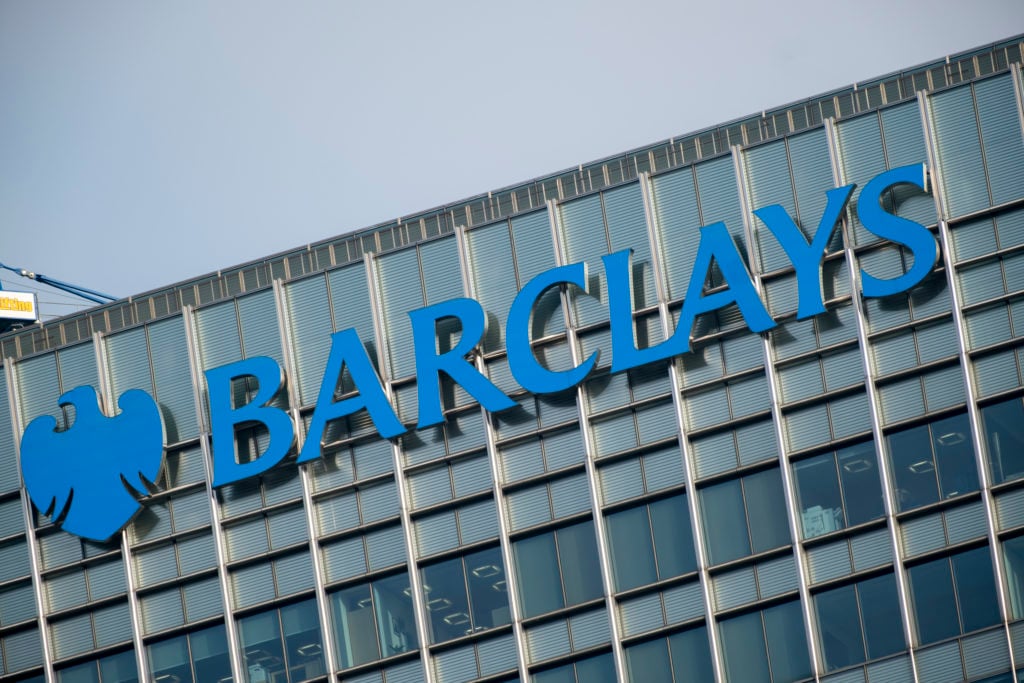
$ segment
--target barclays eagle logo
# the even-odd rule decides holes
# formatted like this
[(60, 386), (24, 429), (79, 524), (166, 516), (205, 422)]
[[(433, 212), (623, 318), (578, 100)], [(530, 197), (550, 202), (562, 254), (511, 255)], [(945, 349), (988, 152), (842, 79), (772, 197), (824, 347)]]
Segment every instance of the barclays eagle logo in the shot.
[(92, 386), (80, 386), (59, 396), (58, 405), (74, 407), (74, 421), (65, 431), (58, 431), (56, 418), (48, 415), (36, 418), (26, 427), (21, 444), (21, 468), (25, 485), (34, 504), (66, 531), (87, 539), (105, 541), (122, 529), (141, 507), (138, 499), (148, 493), (150, 485), (157, 480), (163, 463), (164, 445), (163, 421), (156, 403), (145, 391), (134, 389), (124, 392), (118, 400), (119, 414), (109, 418), (101, 412), (97, 393)]

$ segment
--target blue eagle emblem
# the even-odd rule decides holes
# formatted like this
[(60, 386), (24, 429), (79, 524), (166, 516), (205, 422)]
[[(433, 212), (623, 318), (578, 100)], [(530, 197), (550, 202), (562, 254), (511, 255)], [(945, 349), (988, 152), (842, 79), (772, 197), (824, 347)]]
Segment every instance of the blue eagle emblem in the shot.
[(145, 391), (134, 389), (124, 392), (118, 400), (119, 414), (109, 417), (102, 414), (96, 390), (91, 386), (80, 386), (61, 395), (58, 400), (59, 406), (74, 406), (74, 421), (65, 431), (58, 431), (56, 418), (48, 415), (36, 418), (26, 428), (21, 441), (21, 468), (25, 486), (35, 506), (66, 531), (86, 539), (105, 541), (122, 529), (141, 508), (139, 498), (148, 495), (151, 485), (157, 481), (164, 461), (164, 429), (159, 407)]

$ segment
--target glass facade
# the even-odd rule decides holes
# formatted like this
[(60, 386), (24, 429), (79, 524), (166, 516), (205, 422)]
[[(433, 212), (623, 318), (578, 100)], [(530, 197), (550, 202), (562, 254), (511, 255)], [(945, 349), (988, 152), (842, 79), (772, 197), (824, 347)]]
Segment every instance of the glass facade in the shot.
[[(1013, 681), (1024, 665), (1024, 85), (1020, 38), (495, 194), (491, 209), (471, 200), (448, 212), (373, 230), (0, 338), (0, 681), (254, 683), (343, 680), (364, 683), (687, 681), (875, 683), (881, 681)], [(57, 396), (82, 384), (103, 388), (107, 412), (127, 389), (143, 389), (157, 401), (165, 424), (165, 468), (142, 509), (110, 542), (84, 541), (59, 529), (27, 499), (18, 468), (20, 434), (34, 418), (52, 414), (62, 430), (75, 423), (74, 408), (57, 408)], [(402, 423), (415, 424), (429, 376), (417, 376), (409, 311), (460, 297), (477, 299), (491, 323), (469, 362), (517, 405), (492, 415), (447, 374), (438, 373), (444, 422), (383, 440), (364, 410), (329, 422), (323, 435), (308, 433), (334, 333), (354, 327)], [(891, 280), (914, 266), (911, 250), (870, 233), (857, 216), (858, 188), (825, 247), (821, 270), (825, 314), (798, 318), (798, 272), (754, 209), (778, 203), (809, 237), (826, 209), (826, 191), (921, 162), (930, 170), (927, 193), (902, 184), (882, 196), (885, 210), (926, 227), (940, 244), (938, 266), (910, 291), (880, 298), (862, 296), (862, 275)], [(697, 255), (699, 227), (723, 221), (777, 327), (755, 335), (734, 304), (697, 316), (688, 353), (612, 374), (609, 282), (600, 257), (630, 247), (634, 338), (639, 349), (655, 347), (676, 329)], [(296, 445), (281, 464), (255, 477), (213, 488), (207, 370), (259, 355), (273, 358), (288, 378), (272, 404), (294, 416), (299, 443), (321, 438), (323, 457), (298, 465)], [(539, 396), (521, 389), (510, 369), (504, 322), (517, 292), (540, 272), (581, 261), (590, 265), (588, 289), (552, 287), (538, 299), (529, 322), (533, 355), (545, 369), (564, 371), (601, 350), (596, 369), (574, 389)], [(235, 432), (240, 462), (256, 460), (268, 448), (268, 430), (252, 422)], [(442, 319), (436, 328), (440, 353), (456, 347), (462, 330)], [(710, 264), (702, 291), (710, 296), (731, 286), (718, 264)], [(232, 384), (236, 405), (250, 401), (260, 387), (251, 377)], [(336, 402), (360, 394), (347, 370), (333, 387)]]

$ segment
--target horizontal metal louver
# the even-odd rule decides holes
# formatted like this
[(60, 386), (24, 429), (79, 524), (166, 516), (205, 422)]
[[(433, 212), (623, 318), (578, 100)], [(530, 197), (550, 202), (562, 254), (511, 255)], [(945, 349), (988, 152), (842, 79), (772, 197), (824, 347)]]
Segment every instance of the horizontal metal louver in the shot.
[(569, 625), (572, 641), (572, 647), (574, 651), (583, 650), (610, 641), (610, 631), (607, 611), (602, 609), (573, 616), (569, 618)]
[(406, 560), (404, 542), (400, 526), (395, 526), (366, 535), (368, 561), (371, 570), (379, 569), (401, 563)]
[(985, 174), (971, 88), (958, 88), (930, 96), (937, 141), (939, 162), (950, 216), (955, 217), (987, 207), (989, 203), (988, 190), (985, 182), (979, 182)]
[(907, 556), (912, 557), (929, 551), (944, 546), (946, 542), (945, 533), (941, 514), (937, 513), (929, 516), (910, 520), (902, 524), (900, 532), (903, 544), (904, 552)]
[(198, 436), (198, 428), (194, 394), (185, 331), (185, 323), (179, 315), (148, 326), (148, 334), (155, 387), (156, 398), (163, 412), (168, 444)]
[(513, 530), (529, 527), (548, 521), (552, 518), (547, 486), (539, 486), (511, 493), (505, 498), (508, 507), (510, 525)]
[(684, 483), (685, 477), (681, 453), (676, 443), (649, 453), (641, 457), (645, 485), (648, 492), (661, 490)]
[(550, 488), (554, 518), (561, 518), (590, 509), (590, 489), (586, 474), (580, 474), (556, 480), (551, 482)]
[(903, 655), (874, 664), (867, 666), (867, 679), (868, 683), (888, 683), (891, 681), (913, 681), (913, 674), (910, 665), (910, 656)]
[(639, 459), (632, 459), (621, 461), (599, 468), (598, 475), (604, 504), (609, 504), (641, 495), (644, 491), (643, 476)]
[(181, 593), (179, 588), (175, 587), (155, 594), (147, 595), (140, 599), (140, 605), (142, 614), (143, 628), (146, 633), (152, 633), (182, 625), (185, 619)]
[(468, 506), (457, 511), (460, 541), (464, 545), (470, 544), (497, 536), (499, 532), (497, 518), (496, 505), (492, 498), (487, 500)]
[(310, 588), (314, 585), (314, 579), (311, 559), (307, 551), (304, 551), (276, 559), (273, 564), (278, 596), (282, 596), (294, 593)]
[(324, 546), (322, 552), (324, 570), (328, 581), (333, 582), (366, 573), (367, 569), (364, 546), (364, 539), (360, 536)]
[(793, 556), (789, 555), (777, 559), (756, 564), (756, 572), (760, 599), (766, 599), (798, 588), (798, 576)]
[(223, 606), (219, 583), (216, 577), (206, 579), (185, 585), (182, 590), (185, 607), (185, 617), (188, 622), (194, 622), (223, 613)]
[(663, 594), (666, 616), (669, 624), (685, 622), (703, 615), (704, 611), (703, 597), (699, 582), (693, 582), (665, 590)]
[(1024, 150), (1018, 104), (1010, 74), (1006, 74), (977, 83), (974, 87), (992, 199), (994, 206), (1024, 195), (1024, 176), (1021, 172), (1020, 165)]
[(278, 512), (269, 517), (270, 548), (276, 549), (295, 544), (307, 540), (308, 534), (305, 511), (302, 507)]
[(987, 531), (986, 517), (982, 501), (972, 503), (946, 511), (944, 515), (949, 537), (949, 544), (954, 545), (970, 539), (985, 536)]
[(653, 630), (664, 625), (661, 608), (661, 596), (656, 593), (621, 602), (619, 607), (623, 633), (627, 637)]
[(715, 603), (718, 610), (726, 610), (758, 600), (757, 586), (753, 567), (746, 567), (719, 575), (714, 578), (714, 589)]
[(916, 659), (920, 679), (936, 683), (958, 683), (964, 680), (962, 668), (959, 641), (953, 641), (918, 652)]
[(322, 275), (287, 284), (285, 288), (288, 318), (298, 375), (297, 382), (301, 405), (309, 405), (316, 402), (331, 343), (333, 328), (328, 300), (326, 280)]
[(480, 642), (476, 647), (479, 656), (481, 676), (489, 676), (506, 670), (515, 669), (517, 665), (516, 646), (513, 635), (510, 634)]
[(652, 181), (652, 192), (657, 224), (661, 239), (665, 270), (670, 299), (679, 299), (685, 295), (690, 275), (695, 261), (698, 231), (702, 225), (698, 206), (692, 168), (683, 168), (654, 177)]
[(1010, 658), (1004, 630), (1000, 628), (964, 638), (962, 642), (963, 655), (968, 677), (973, 679), (987, 674), (995, 674), (1010, 669)]
[(126, 592), (126, 581), (124, 564), (119, 560), (91, 566), (86, 570), (90, 599), (94, 601)]
[(846, 540), (837, 542), (813, 548), (808, 551), (808, 564), (811, 583), (818, 583), (851, 573), (850, 549)]
[(150, 372), (150, 359), (147, 347), (146, 331), (143, 327), (117, 333), (106, 338), (107, 361), (111, 379), (111, 386), (114, 400), (129, 389), (141, 389), (151, 394), (153, 390)]
[(446, 512), (416, 520), (414, 524), (416, 535), (418, 552), (422, 556), (427, 556), (453, 548), (459, 545), (458, 530), (454, 511)]
[(1024, 525), (1024, 489), (1007, 492), (995, 498), (998, 526), (999, 530), (1005, 530)]
[(448, 651), (437, 654), (434, 660), (434, 667), (437, 680), (441, 683), (464, 683), (477, 677), (476, 656), (472, 645)]
[(570, 644), (568, 628), (565, 620), (559, 620), (527, 629), (526, 636), (530, 660), (536, 662), (547, 660), (570, 652)]
[(257, 564), (234, 571), (231, 575), (231, 583), (233, 599), (235, 608), (242, 608), (275, 598), (273, 575), (270, 564)]

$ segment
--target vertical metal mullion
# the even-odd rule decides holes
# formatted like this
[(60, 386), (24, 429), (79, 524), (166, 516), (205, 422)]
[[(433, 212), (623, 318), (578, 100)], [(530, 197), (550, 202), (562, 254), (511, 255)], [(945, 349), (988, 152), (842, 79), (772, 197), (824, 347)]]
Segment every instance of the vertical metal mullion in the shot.
[(231, 607), (232, 603), (230, 592), (229, 579), (226, 567), (227, 554), (224, 545), (223, 532), (220, 517), (220, 507), (212, 484), (213, 478), (211, 437), (209, 421), (203, 407), (203, 382), (202, 365), (197, 333), (194, 309), (190, 306), (184, 306), (182, 310), (182, 320), (185, 327), (186, 340), (194, 398), (200, 434), (200, 444), (204, 466), (206, 491), (211, 517), (211, 530), (217, 562), (217, 573), (223, 607), (229, 657), (234, 680), (239, 681), (247, 680), (243, 674), (245, 668), (242, 658), (237, 625)]
[[(779, 449), (778, 458), (793, 548), (793, 555), (799, 578), (798, 588), (809, 656), (815, 680), (819, 680), (824, 672), (816, 635), (815, 620), (812, 611), (808, 585), (809, 577), (806, 565), (806, 558), (801, 540), (801, 530), (797, 523), (795, 487), (787, 453), (786, 441), (777, 378), (772, 353), (771, 337), (767, 332), (761, 335), (765, 364), (765, 369), (771, 404), (771, 412)], [(755, 239), (751, 217), (752, 211), (742, 153), (740, 147), (732, 146), (731, 153), (743, 220), (744, 236), (748, 243), (748, 251), (751, 256), (751, 273), (756, 290), (761, 301), (766, 301), (761, 272), (761, 256), (759, 246)], [(795, 205), (796, 199), (791, 174), (790, 179)], [(787, 173), (789, 171), (787, 150)]]
[[(845, 215), (840, 218), (840, 225), (843, 232), (844, 256), (851, 284), (851, 295), (864, 375), (872, 426), (872, 431), (883, 493), (883, 505), (889, 536), (904, 636), (908, 649), (912, 651), (914, 640), (907, 574), (901, 560), (899, 531), (896, 516), (895, 488), (889, 466), (886, 443), (882, 431), (880, 400), (871, 364), (867, 322), (864, 312), (859, 271), (853, 252), (854, 245), (853, 229)], [(838, 135), (834, 117), (825, 120), (825, 128), (834, 182), (838, 187), (847, 183), (842, 166)], [(909, 656), (914, 682), (919, 679), (915, 657)]]
[(1011, 76), (1016, 103), (1016, 107), (1022, 132), (1024, 132), (1024, 72), (1020, 63), (1015, 63), (1011, 65)]
[[(35, 604), (37, 609), (37, 622), (43, 658), (44, 676), (49, 683), (57, 683), (53, 665), (53, 649), (51, 644), (46, 615), (46, 605), (42, 583), (39, 546), (35, 530), (31, 502), (23, 481), (19, 475), (19, 492), (29, 556), (31, 577)], [(19, 474), (21, 470), (20, 459), (21, 411), (15, 388), (14, 358), (9, 357), (4, 360), (4, 370), (6, 377), (9, 411), (12, 422), (14, 452)]]
[[(328, 671), (333, 672), (337, 670), (333, 632), (331, 625), (329, 603), (324, 582), (323, 563), (317, 537), (318, 531), (311, 494), (310, 469), (313, 465), (304, 463), (298, 466), (300, 477), (308, 538), (308, 544), (313, 569), (315, 594), (318, 608), (324, 655)], [(292, 330), (286, 306), (282, 280), (274, 279), (273, 286), (276, 312), (279, 326), (280, 340), (288, 385), (288, 407), (295, 432), (296, 452), (302, 452), (304, 437), (299, 407), (301, 400), (298, 396), (298, 371), (295, 350), (291, 344)], [(326, 276), (320, 275), (324, 280), (326, 287)], [(314, 435), (318, 440), (320, 435)]]
[(987, 535), (996, 583), (997, 596), (1011, 664), (1011, 670), (1016, 672), (1016, 665), (1010, 623), (1012, 616), (1006, 587), (1000, 542), (997, 533), (995, 506), (987, 464), (987, 453), (975, 389), (970, 372), (971, 366), (966, 336), (966, 323), (956, 277), (953, 254), (951, 250), (952, 242), (947, 217), (943, 207), (947, 205), (942, 174), (936, 163), (938, 152), (929, 96), (923, 92), (918, 94), (918, 103), (929, 163), (932, 171), (933, 189), (939, 214), (938, 223), (942, 257), (951, 298), (962, 378), (964, 382), (967, 410), (987, 522)]
[[(519, 679), (524, 682), (529, 681), (525, 633), (518, 603), (513, 597), (511, 587), (518, 586), (513, 554), (509, 537), (510, 526), (507, 516), (506, 500), (502, 488), (502, 478), (499, 466), (497, 440), (494, 425), (488, 412), (481, 406), (481, 416), (484, 421), (487, 453), (490, 463), (491, 475), (498, 520), (500, 547), (505, 568), (506, 582), (506, 593), (512, 619), (513, 631), (516, 642)], [(463, 291), (466, 296), (477, 300), (477, 294), (472, 275), (465, 227), (460, 225), (457, 229), (457, 245), (463, 282)], [(474, 358), (475, 368), (486, 377), (486, 366), (481, 353), (477, 353)], [(468, 585), (468, 574), (466, 580)]]
[[(669, 361), (668, 369), (679, 438), (679, 443), (686, 484), (686, 493), (691, 529), (698, 565), (698, 576), (703, 602), (707, 631), (716, 681), (726, 681), (725, 667), (714, 616), (714, 602), (712, 597), (709, 570), (710, 562), (704, 539), (704, 524), (696, 489), (696, 473), (687, 438), (681, 385), (674, 361)], [(663, 248), (654, 210), (652, 189), (649, 174), (645, 172), (639, 178), (647, 231), (651, 249), (659, 316), (664, 340), (668, 340), (673, 333), (668, 303), (669, 299), (667, 276), (663, 260)], [(681, 330), (677, 333), (689, 335), (690, 330)]]
[[(608, 553), (608, 543), (601, 513), (595, 462), (596, 453), (587, 418), (585, 406), (586, 396), (583, 382), (575, 388), (578, 415), (585, 452), (585, 465), (588, 481), (595, 533), (597, 538), (598, 559), (602, 577), (605, 608), (608, 617), (614, 663), (618, 680), (627, 681), (625, 662), (617, 616), (616, 603), (612, 595), (612, 575)], [(563, 238), (563, 232), (556, 203), (549, 200), (547, 207), (557, 266), (566, 265), (566, 250)], [(563, 288), (560, 293), (565, 324), (566, 337), (574, 367), (580, 365), (582, 360), (575, 328), (570, 319), (569, 310), (570, 301), (567, 289)]]
[[(418, 635), (420, 656), (426, 683), (433, 683), (435, 679), (429, 647), (428, 617), (418, 568), (416, 547), (411, 520), (409, 498), (404, 474), (401, 449), (396, 440), (391, 440), (391, 446), (394, 475), (399, 500), (401, 521), (407, 556), (409, 578)], [(377, 271), (377, 256), (370, 251), (364, 258), (376, 344), (378, 365), (381, 371), (385, 394), (390, 405), (396, 406), (388, 347), (383, 316), (383, 298)]]
[[(127, 526), (118, 533), (125, 571), (127, 596), (128, 600), (133, 643), (140, 680), (149, 680), (151, 676), (145, 654), (140, 604), (136, 594), (135, 577), (132, 566)], [(94, 332), (92, 336), (93, 349), (97, 368), (98, 386), (103, 411), (106, 416), (114, 416), (117, 411), (116, 400), (114, 396), (107, 355), (102, 333)], [(166, 445), (161, 443), (163, 463), (166, 459)], [(146, 339), (147, 357), (148, 363), (148, 339)]]

